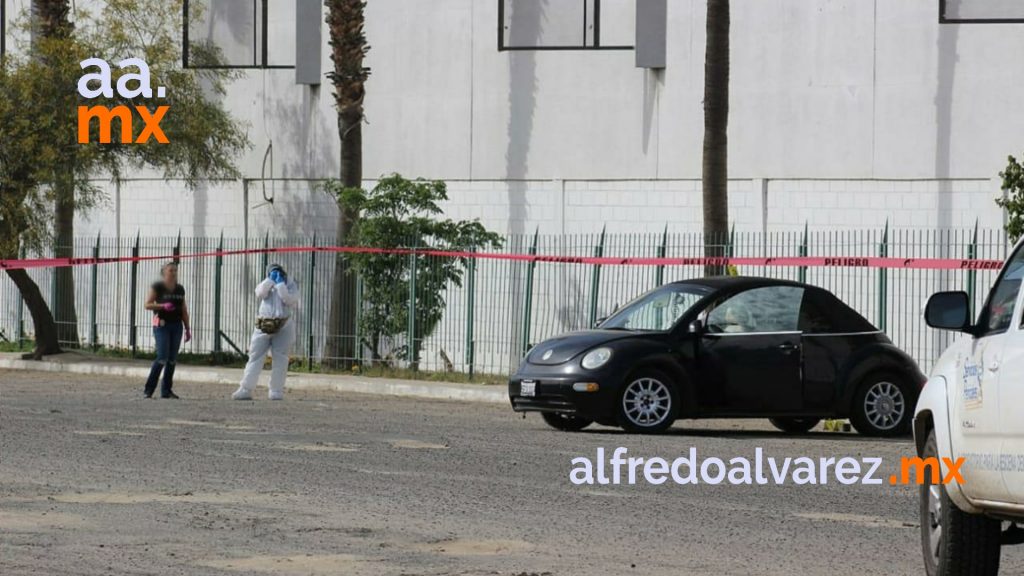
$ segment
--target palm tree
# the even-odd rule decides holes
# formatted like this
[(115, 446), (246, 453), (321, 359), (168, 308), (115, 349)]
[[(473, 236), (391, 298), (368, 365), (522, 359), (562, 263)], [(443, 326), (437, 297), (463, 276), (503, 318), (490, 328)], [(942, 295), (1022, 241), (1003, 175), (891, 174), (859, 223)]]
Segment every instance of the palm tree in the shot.
[[(729, 104), (730, 30), (730, 0), (707, 0), (704, 101), (705, 129), (703, 145), (702, 181), (703, 217), (706, 256), (724, 256), (728, 229), (728, 142), (727, 135)], [(722, 266), (705, 266), (706, 274), (721, 274)]]
[[(327, 75), (333, 84), (339, 134), (341, 142), (340, 178), (343, 188), (362, 188), (362, 124), (364, 117), (365, 83), (371, 71), (364, 64), (364, 59), (369, 49), (364, 32), (366, 2), (362, 0), (325, 0), (333, 68)], [(346, 256), (340, 253), (336, 257), (327, 344), (324, 358), (335, 364), (349, 365), (355, 358), (357, 344), (355, 340), (356, 322), (355, 275)], [(350, 241), (357, 214), (340, 202), (335, 245), (344, 246)]]

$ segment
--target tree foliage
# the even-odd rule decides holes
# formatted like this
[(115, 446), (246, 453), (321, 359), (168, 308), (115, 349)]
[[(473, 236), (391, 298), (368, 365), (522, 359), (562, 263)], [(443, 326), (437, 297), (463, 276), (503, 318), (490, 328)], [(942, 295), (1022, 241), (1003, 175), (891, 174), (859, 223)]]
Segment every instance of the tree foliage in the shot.
[[(53, 242), (53, 205), (58, 199), (57, 194), (73, 194), (76, 210), (85, 210), (104, 200), (101, 188), (95, 184), (97, 177), (118, 178), (128, 171), (149, 168), (168, 178), (181, 178), (191, 187), (201, 179), (238, 177), (234, 158), (249, 145), (243, 127), (224, 109), (221, 100), (232, 73), (222, 70), (181, 68), (181, 0), (107, 0), (96, 15), (76, 11), (74, 26), (60, 23), (68, 21), (57, 2), (39, 4), (54, 7), (52, 12), (43, 11), (30, 25), (53, 28), (53, 34), (39, 35), (31, 49), (7, 54), (0, 64), (0, 256), (14, 258), (22, 247), (37, 253)], [(171, 107), (160, 125), (171, 143), (138, 145), (77, 143), (77, 106), (115, 106), (123, 104), (153, 109), (161, 104)], [(153, 87), (165, 86), (166, 97), (153, 100), (115, 98), (86, 100), (77, 93), (77, 80), (84, 72), (79, 63), (92, 56), (114, 63), (133, 56), (149, 63)], [(39, 340), (53, 328), (40, 323), (45, 314), (30, 307), (35, 323), (37, 344), (46, 354), (60, 349), (55, 341), (47, 345)], [(113, 66), (113, 83), (124, 73), (138, 70), (121, 71)], [(135, 136), (144, 129), (143, 122), (133, 122)], [(209, 50), (206, 57), (216, 57), (215, 51)]]
[(1024, 166), (1013, 156), (1009, 156), (1007, 167), (999, 174), (1002, 179), (1002, 188), (1006, 194), (1005, 198), (997, 198), (995, 202), (1007, 212), (1007, 218), (1005, 228), (1010, 239), (1014, 242), (1024, 234)]
[[(371, 350), (374, 360), (382, 360), (387, 356), (409, 360), (414, 367), (419, 363), (421, 342), (432, 334), (446, 307), (445, 293), (448, 286), (461, 286), (467, 259), (428, 256), (421, 254), (388, 254), (361, 253), (352, 255), (353, 266), (364, 282), (360, 326), (365, 345)], [(338, 181), (327, 182), (327, 189), (339, 202), (359, 215), (353, 236), (359, 246), (388, 249), (416, 249), (466, 251), (501, 247), (501, 237), (476, 221), (455, 221), (437, 217), (443, 213), (438, 203), (447, 200), (446, 184), (442, 181), (408, 180), (396, 173), (381, 179), (371, 192), (344, 186)], [(413, 343), (408, 342), (410, 302), (414, 304)]]

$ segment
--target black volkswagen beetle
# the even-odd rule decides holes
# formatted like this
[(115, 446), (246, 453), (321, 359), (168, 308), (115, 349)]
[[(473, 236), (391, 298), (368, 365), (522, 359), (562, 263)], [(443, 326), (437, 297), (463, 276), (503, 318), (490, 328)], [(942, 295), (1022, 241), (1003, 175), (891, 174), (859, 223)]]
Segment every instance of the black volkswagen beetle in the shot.
[(549, 426), (575, 432), (595, 422), (644, 433), (664, 432), (678, 418), (750, 417), (769, 418), (776, 428), (793, 433), (808, 431), (823, 418), (849, 418), (859, 433), (876, 436), (904, 435), (909, 429), (916, 401), (925, 377), (912, 359), (858, 313), (824, 289), (797, 282), (754, 277), (716, 277), (670, 283), (642, 295), (600, 323), (597, 329), (574, 332), (550, 339), (532, 347), (509, 382), (509, 396), (516, 412), (539, 411)]

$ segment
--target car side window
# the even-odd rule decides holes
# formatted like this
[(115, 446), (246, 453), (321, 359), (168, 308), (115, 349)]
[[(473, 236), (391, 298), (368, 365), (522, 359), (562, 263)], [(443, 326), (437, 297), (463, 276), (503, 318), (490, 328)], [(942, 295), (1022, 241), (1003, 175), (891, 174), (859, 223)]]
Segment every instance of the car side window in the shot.
[(824, 334), (874, 332), (878, 330), (869, 322), (834, 295), (824, 290), (816, 288), (805, 289), (800, 311), (799, 330), (806, 334)]
[(831, 320), (831, 318), (817, 298), (813, 298), (811, 293), (805, 293), (801, 306), (799, 321), (799, 328), (802, 332), (810, 334), (818, 334), (834, 332), (838, 331)]
[(1007, 263), (1002, 273), (990, 292), (985, 304), (979, 315), (978, 324), (980, 328), (980, 336), (996, 334), (1006, 331), (1011, 323), (1017, 297), (1024, 274), (1024, 249), (1018, 249)]
[(706, 324), (709, 331), (717, 333), (745, 333), (790, 332), (798, 331), (800, 311), (804, 288), (792, 286), (769, 286), (745, 291), (730, 297), (714, 307), (708, 314)]

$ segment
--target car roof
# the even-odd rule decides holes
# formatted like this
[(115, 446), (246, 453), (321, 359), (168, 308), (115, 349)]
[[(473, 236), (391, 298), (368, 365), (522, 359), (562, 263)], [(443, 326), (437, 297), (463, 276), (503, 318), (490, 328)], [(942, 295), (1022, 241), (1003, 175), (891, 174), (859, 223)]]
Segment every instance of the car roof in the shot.
[(703, 277), (677, 281), (670, 284), (687, 284), (698, 285), (710, 288), (716, 291), (724, 289), (745, 289), (772, 286), (790, 286), (806, 288), (816, 288), (816, 287), (803, 283), (787, 280), (762, 277), (744, 276), (715, 276), (711, 277)]

